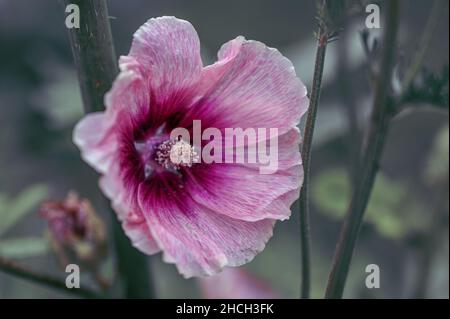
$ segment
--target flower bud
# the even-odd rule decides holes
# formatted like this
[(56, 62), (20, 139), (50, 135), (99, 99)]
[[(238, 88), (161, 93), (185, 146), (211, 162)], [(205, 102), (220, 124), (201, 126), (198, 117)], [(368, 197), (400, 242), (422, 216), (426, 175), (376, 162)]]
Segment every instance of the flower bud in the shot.
[(97, 268), (100, 262), (106, 256), (106, 236), (105, 227), (102, 221), (97, 215), (90, 202), (86, 199), (80, 199), (76, 193), (70, 192), (64, 201), (50, 200), (45, 202), (41, 205), (39, 215), (48, 221), (49, 232), (54, 249), (59, 258), (61, 264), (64, 268), (68, 263), (80, 263), (92, 270)]

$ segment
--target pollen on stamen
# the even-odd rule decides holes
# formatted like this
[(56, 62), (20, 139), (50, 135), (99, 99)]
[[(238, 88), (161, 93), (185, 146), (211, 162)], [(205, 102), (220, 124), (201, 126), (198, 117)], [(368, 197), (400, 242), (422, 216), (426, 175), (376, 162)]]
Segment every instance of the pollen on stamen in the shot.
[(163, 167), (170, 170), (178, 170), (182, 167), (191, 167), (193, 163), (197, 163), (199, 160), (199, 156), (195, 149), (190, 144), (183, 140), (169, 140), (164, 142), (157, 147), (155, 159), (156, 162)]

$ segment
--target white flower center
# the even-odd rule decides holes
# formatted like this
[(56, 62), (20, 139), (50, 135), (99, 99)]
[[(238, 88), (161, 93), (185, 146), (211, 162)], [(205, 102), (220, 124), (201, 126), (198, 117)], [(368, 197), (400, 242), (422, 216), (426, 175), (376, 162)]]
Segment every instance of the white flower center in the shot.
[(160, 165), (167, 169), (172, 170), (178, 170), (182, 167), (191, 167), (193, 163), (198, 163), (199, 157), (193, 146), (183, 140), (169, 140), (160, 144), (157, 148), (156, 152), (155, 161)]

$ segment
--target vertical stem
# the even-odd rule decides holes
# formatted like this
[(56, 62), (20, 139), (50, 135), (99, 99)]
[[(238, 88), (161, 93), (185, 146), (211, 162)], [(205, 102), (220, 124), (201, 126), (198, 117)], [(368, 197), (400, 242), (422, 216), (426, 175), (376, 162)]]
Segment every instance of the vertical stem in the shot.
[[(106, 91), (109, 90), (118, 71), (115, 52), (108, 17), (107, 5), (105, 0), (65, 0), (66, 5), (71, 4), (78, 5), (80, 13), (80, 28), (69, 29), (69, 37), (75, 64), (77, 68), (84, 106), (86, 113), (103, 110), (103, 97)], [(153, 296), (146, 257), (132, 247), (113, 212), (112, 224), (114, 244), (121, 283), (124, 289), (124, 296), (128, 298), (148, 298)]]
[(319, 23), (319, 27), (318, 34), (314, 73), (309, 108), (303, 135), (304, 138), (301, 151), (304, 171), (304, 179), (302, 188), (300, 194), (299, 204), (300, 226), (301, 252), (301, 263), (302, 267), (301, 272), (302, 276), (301, 289), (301, 298), (310, 298), (310, 292), (311, 275), (310, 246), (309, 211), (309, 191), (310, 165), (312, 142), (320, 95), (321, 86), (326, 50), (328, 42), (328, 32), (322, 23)]
[(77, 69), (84, 107), (86, 113), (99, 111), (103, 110), (103, 97), (106, 91), (110, 89), (112, 83), (118, 72), (117, 63), (108, 17), (108, 13), (105, 0), (96, 1), (92, 0), (65, 0), (66, 5), (70, 4), (74, 4), (78, 5), (80, 13), (80, 29), (75, 28), (69, 29), (69, 37), (75, 64)]
[(342, 296), (356, 241), (358, 236), (364, 213), (368, 203), (378, 169), (379, 161), (383, 148), (390, 118), (389, 108), (392, 106), (388, 96), (393, 66), (395, 43), (398, 26), (398, 19), (399, 7), (398, 0), (391, 0), (387, 2), (388, 7), (387, 18), (385, 22), (381, 66), (377, 77), (373, 107), (370, 125), (366, 136), (365, 145), (362, 149), (363, 154), (360, 172), (358, 182), (353, 192), (348, 212), (343, 224), (339, 240), (336, 249), (325, 297), (328, 298), (341, 298)]

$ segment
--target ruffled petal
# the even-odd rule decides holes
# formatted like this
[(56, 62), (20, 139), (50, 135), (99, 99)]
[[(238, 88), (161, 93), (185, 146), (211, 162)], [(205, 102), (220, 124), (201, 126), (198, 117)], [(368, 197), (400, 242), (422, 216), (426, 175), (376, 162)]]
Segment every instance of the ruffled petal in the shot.
[[(264, 152), (254, 145), (245, 144), (236, 146), (230, 149), (223, 147), (225, 153), (234, 152), (234, 154), (242, 153), (245, 159), (251, 158), (255, 158), (257, 162), (253, 163), (247, 160), (243, 163), (238, 163), (241, 165), (259, 170), (260, 173), (274, 173), (285, 170), (297, 165), (301, 165), (302, 161), (300, 151), (300, 144), (301, 140), (300, 131), (296, 126), (281, 136), (271, 136), (267, 138), (256, 137), (256, 143), (262, 141), (266, 143), (265, 153), (269, 152), (270, 148), (270, 145), (277, 145), (274, 154), (268, 154), (272, 155), (266, 159), (260, 159), (258, 152)], [(271, 168), (273, 166), (273, 170), (263, 170), (264, 167)], [(270, 163), (264, 163), (264, 160), (269, 160)], [(236, 155), (234, 155), (232, 159), (236, 160)]]
[(296, 75), (292, 63), (277, 50), (266, 46), (262, 43), (255, 41), (245, 41), (241, 36), (223, 46), (219, 53), (219, 61), (203, 70), (199, 86), (204, 95), (192, 107), (184, 119), (183, 126), (187, 126), (195, 119), (201, 119), (203, 127), (230, 128), (278, 128), (278, 134), (282, 135), (298, 124), (302, 115), (306, 112), (308, 99), (306, 95), (306, 88)]
[(111, 166), (118, 148), (118, 132), (124, 118), (119, 119), (119, 115), (126, 115), (126, 119), (132, 119), (137, 121), (146, 115), (150, 106), (150, 97), (143, 78), (140, 73), (138, 64), (134, 59), (127, 57), (122, 57), (120, 62), (121, 70), (122, 70), (115, 80), (111, 89), (105, 96), (105, 102), (106, 108), (105, 112), (98, 112), (87, 114), (75, 127), (73, 135), (73, 141), (78, 146), (81, 151), (83, 159), (100, 173), (106, 173)]
[(131, 194), (124, 188), (120, 179), (117, 173), (117, 165), (114, 165), (108, 173), (100, 178), (100, 187), (104, 194), (111, 200), (112, 206), (122, 224), (123, 229), (131, 241), (132, 245), (144, 253), (149, 254), (153, 254), (159, 252), (160, 248), (154, 239), (150, 231), (146, 221), (138, 205), (134, 205), (130, 197)]
[(144, 76), (142, 67), (135, 58), (127, 56), (121, 56), (119, 60), (119, 66), (121, 71), (115, 80), (110, 91), (106, 92), (104, 100), (107, 114), (112, 122), (116, 119), (119, 114), (126, 114), (135, 118), (138, 116), (149, 113), (150, 104), (150, 94), (146, 80)]
[(200, 53), (200, 44), (198, 36), (194, 28), (189, 22), (173, 17), (151, 18), (135, 32), (129, 55), (138, 61), (145, 73), (150, 87), (154, 105), (164, 105), (164, 112), (168, 111), (168, 108), (179, 106), (174, 102), (178, 102), (187, 94), (187, 90), (197, 82), (200, 76), (202, 65)]
[(112, 162), (113, 155), (117, 147), (117, 143), (115, 139), (114, 134), (111, 130), (111, 124), (108, 118), (104, 112), (99, 112), (86, 115), (75, 127), (73, 134), (73, 141), (78, 146), (81, 151), (81, 156), (85, 161), (99, 172), (102, 173), (106, 172), (109, 168)]
[(142, 252), (149, 255), (157, 253), (161, 250), (150, 231), (145, 219), (142, 219), (138, 221), (134, 221), (131, 219), (127, 219), (121, 224), (126, 234), (130, 239), (133, 246), (138, 249)]
[(186, 182), (186, 187), (195, 201), (207, 207), (216, 214), (228, 216), (237, 219), (248, 221), (256, 221), (268, 218), (282, 220), (290, 218), (290, 206), (298, 196), (299, 188), (303, 180), (303, 172), (301, 166), (293, 166), (289, 169), (272, 174), (260, 174), (257, 170), (240, 165), (226, 164), (215, 164), (208, 167), (199, 167), (197, 172), (195, 169)]
[(183, 192), (174, 193), (155, 184), (141, 184), (139, 191), (139, 203), (152, 233), (156, 241), (163, 251), (163, 257), (166, 262), (175, 263), (180, 273), (186, 277), (210, 275), (216, 274), (225, 266), (238, 266), (250, 261), (259, 252), (263, 250), (265, 244), (272, 235), (274, 221), (269, 219), (255, 222), (247, 222), (233, 219), (223, 215), (219, 215), (191, 200), (188, 194)]

